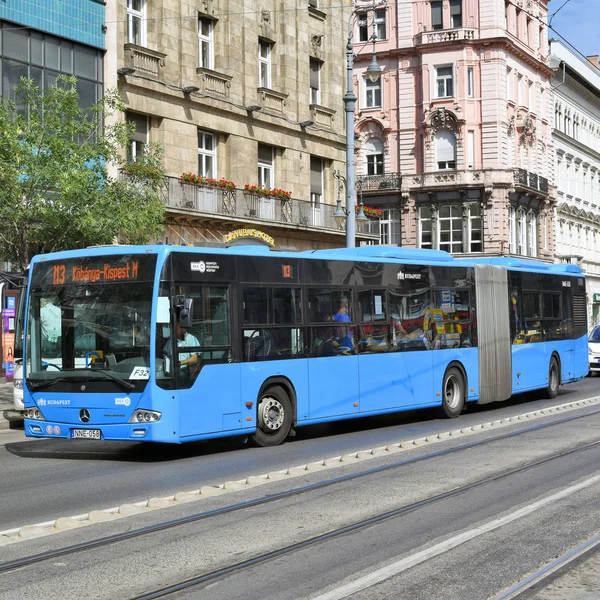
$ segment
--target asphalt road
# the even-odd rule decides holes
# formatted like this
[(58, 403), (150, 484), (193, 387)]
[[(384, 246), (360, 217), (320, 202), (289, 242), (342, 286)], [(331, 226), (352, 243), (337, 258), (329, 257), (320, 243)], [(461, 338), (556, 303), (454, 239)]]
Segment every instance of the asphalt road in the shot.
[(531, 396), (519, 396), (512, 402), (475, 408), (453, 420), (432, 418), (432, 412), (421, 411), (380, 418), (354, 420), (328, 426), (301, 428), (290, 442), (275, 448), (250, 448), (240, 439), (177, 446), (98, 442), (83, 440), (34, 440), (25, 438), (22, 431), (0, 431), (0, 471), (2, 475), (2, 501), (0, 505), (0, 531), (24, 525), (140, 501), (244, 478), (347, 453), (429, 435), (600, 394), (600, 378), (587, 378), (580, 382), (564, 387), (556, 400), (537, 400)]
[[(351, 597), (355, 600), (396, 599), (486, 600), (598, 530), (600, 444), (427, 505), (232, 574), (221, 581), (174, 597), (207, 599), (322, 600)], [(21, 569), (1, 575), (0, 600), (35, 597), (56, 598), (128, 598), (331, 530), (525, 464), (599, 439), (600, 415), (596, 406), (570, 412), (586, 417), (450, 453), (289, 498), (131, 540), (86, 553), (68, 555), (28, 569)], [(46, 485), (31, 479), (48, 471), (53, 497), (61, 496), (52, 477), (60, 478), (65, 492), (62, 504), (51, 507), (64, 513), (68, 491), (85, 494), (77, 507), (82, 508), (94, 497), (89, 487), (104, 479), (96, 491), (101, 500), (122, 494), (123, 478), (150, 479), (160, 490), (159, 477), (174, 468), (167, 486), (194, 487), (209, 481), (204, 471), (216, 482), (299, 464), (349, 451), (453, 429), (595, 394), (596, 378), (576, 385), (556, 400), (513, 405), (467, 414), (452, 422), (411, 418), (389, 422), (363, 423), (360, 428), (330, 431), (326, 438), (310, 432), (279, 448), (254, 451), (234, 447), (200, 446), (198, 452), (143, 461), (132, 447), (110, 453), (100, 448), (95, 461), (86, 460), (90, 444), (79, 458), (65, 458), (62, 444), (48, 456), (42, 448), (27, 456), (12, 454), (21, 441), (8, 442), (0, 459), (32, 464), (22, 479), (26, 503), (43, 508)], [(77, 542), (269, 494), (333, 476), (329, 469), (296, 478), (137, 516), (3, 547), (4, 560), (67, 543)], [(407, 450), (402, 457), (418, 456), (566, 417), (555, 414), (540, 419)], [(341, 475), (400, 460), (395, 454), (337, 468)], [(86, 472), (84, 485), (77, 479)]]

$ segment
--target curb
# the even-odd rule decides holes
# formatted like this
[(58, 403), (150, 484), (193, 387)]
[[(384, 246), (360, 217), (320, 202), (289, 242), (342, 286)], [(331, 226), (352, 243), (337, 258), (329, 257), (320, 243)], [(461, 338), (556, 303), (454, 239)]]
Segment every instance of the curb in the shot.
[(136, 503), (127, 503), (119, 506), (69, 517), (61, 517), (51, 521), (0, 531), (0, 547), (9, 544), (103, 522), (194, 501), (243, 489), (247, 489), (275, 481), (302, 476), (320, 470), (337, 467), (436, 443), (457, 437), (462, 437), (527, 421), (600, 403), (600, 395), (586, 399), (575, 401), (518, 415), (432, 435), (427, 437), (393, 443), (388, 445), (355, 452), (260, 475), (252, 475), (237, 481), (227, 481), (221, 484), (203, 487), (192, 491), (181, 491), (167, 497), (154, 498)]

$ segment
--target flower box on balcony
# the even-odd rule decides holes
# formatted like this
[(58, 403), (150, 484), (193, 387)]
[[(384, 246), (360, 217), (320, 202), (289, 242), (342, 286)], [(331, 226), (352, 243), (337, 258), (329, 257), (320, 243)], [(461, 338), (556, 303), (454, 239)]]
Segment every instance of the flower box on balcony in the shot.
[(292, 195), (292, 191), (286, 191), (276, 188), (265, 188), (261, 186), (246, 184), (244, 188), (244, 192), (250, 194), (272, 198), (276, 198), (282, 200), (287, 200), (291, 199)]
[[(382, 218), (384, 214), (384, 211), (380, 209), (367, 206), (363, 205), (363, 211), (365, 215), (369, 218), (378, 219)], [(360, 206), (356, 204), (355, 208), (355, 212), (358, 214), (360, 210)]]
[(217, 188), (221, 188), (229, 190), (236, 190), (236, 185), (234, 182), (228, 181), (223, 178), (219, 179), (210, 178), (190, 173), (183, 173), (180, 177), (180, 182), (189, 184)]

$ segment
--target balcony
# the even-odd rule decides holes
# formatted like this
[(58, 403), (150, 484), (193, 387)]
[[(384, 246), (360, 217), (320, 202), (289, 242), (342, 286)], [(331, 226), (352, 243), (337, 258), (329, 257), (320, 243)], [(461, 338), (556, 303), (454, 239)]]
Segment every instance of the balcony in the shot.
[(458, 42), (469, 42), (476, 39), (477, 29), (473, 28), (458, 28), (454, 29), (429, 31), (425, 31), (418, 33), (415, 37), (415, 45), (422, 45), (439, 43)]
[(232, 77), (206, 68), (197, 68), (196, 71), (199, 76), (200, 74), (201, 91), (205, 93), (217, 96), (221, 98), (228, 98)]
[(443, 170), (412, 175), (410, 176), (405, 176), (405, 184), (411, 188), (452, 188), (468, 186), (477, 187), (484, 186), (486, 187), (499, 184), (507, 187), (512, 184), (512, 172), (505, 170)]
[[(336, 206), (325, 204), (313, 206), (310, 202), (291, 198), (287, 199), (271, 198), (247, 193), (242, 190), (207, 187), (183, 182), (174, 177), (166, 177), (164, 200), (168, 212), (179, 214), (187, 220), (214, 221), (216, 217), (223, 221), (227, 221), (231, 223), (260, 224), (291, 229), (310, 229), (343, 235), (344, 229), (339, 227), (332, 216)], [(368, 231), (364, 237), (370, 237)]]
[(518, 168), (513, 169), (514, 183), (515, 187), (524, 188), (527, 190), (533, 190), (541, 193), (545, 195), (549, 194), (548, 180), (547, 179), (532, 172), (529, 172), (524, 169)]
[(392, 191), (400, 191), (402, 180), (402, 174), (398, 172), (393, 173), (387, 173), (375, 175), (364, 175), (356, 177), (356, 189), (363, 192), (394, 190)]
[(129, 43), (124, 45), (125, 55), (125, 66), (134, 68), (138, 71), (155, 78), (160, 79), (161, 68), (165, 66), (165, 60), (167, 55), (150, 49), (133, 44)]

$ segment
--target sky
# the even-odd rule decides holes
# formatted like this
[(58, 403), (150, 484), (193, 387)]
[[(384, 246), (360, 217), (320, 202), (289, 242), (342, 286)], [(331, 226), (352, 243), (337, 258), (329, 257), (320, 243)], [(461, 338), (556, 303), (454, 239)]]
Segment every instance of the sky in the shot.
[[(565, 4), (565, 0), (550, 0), (548, 7), (548, 21), (556, 31), (550, 30), (547, 37), (561, 39), (557, 34), (557, 32), (585, 56), (594, 55), (600, 55), (600, 0), (570, 0)], [(556, 15), (551, 17), (557, 11)]]

